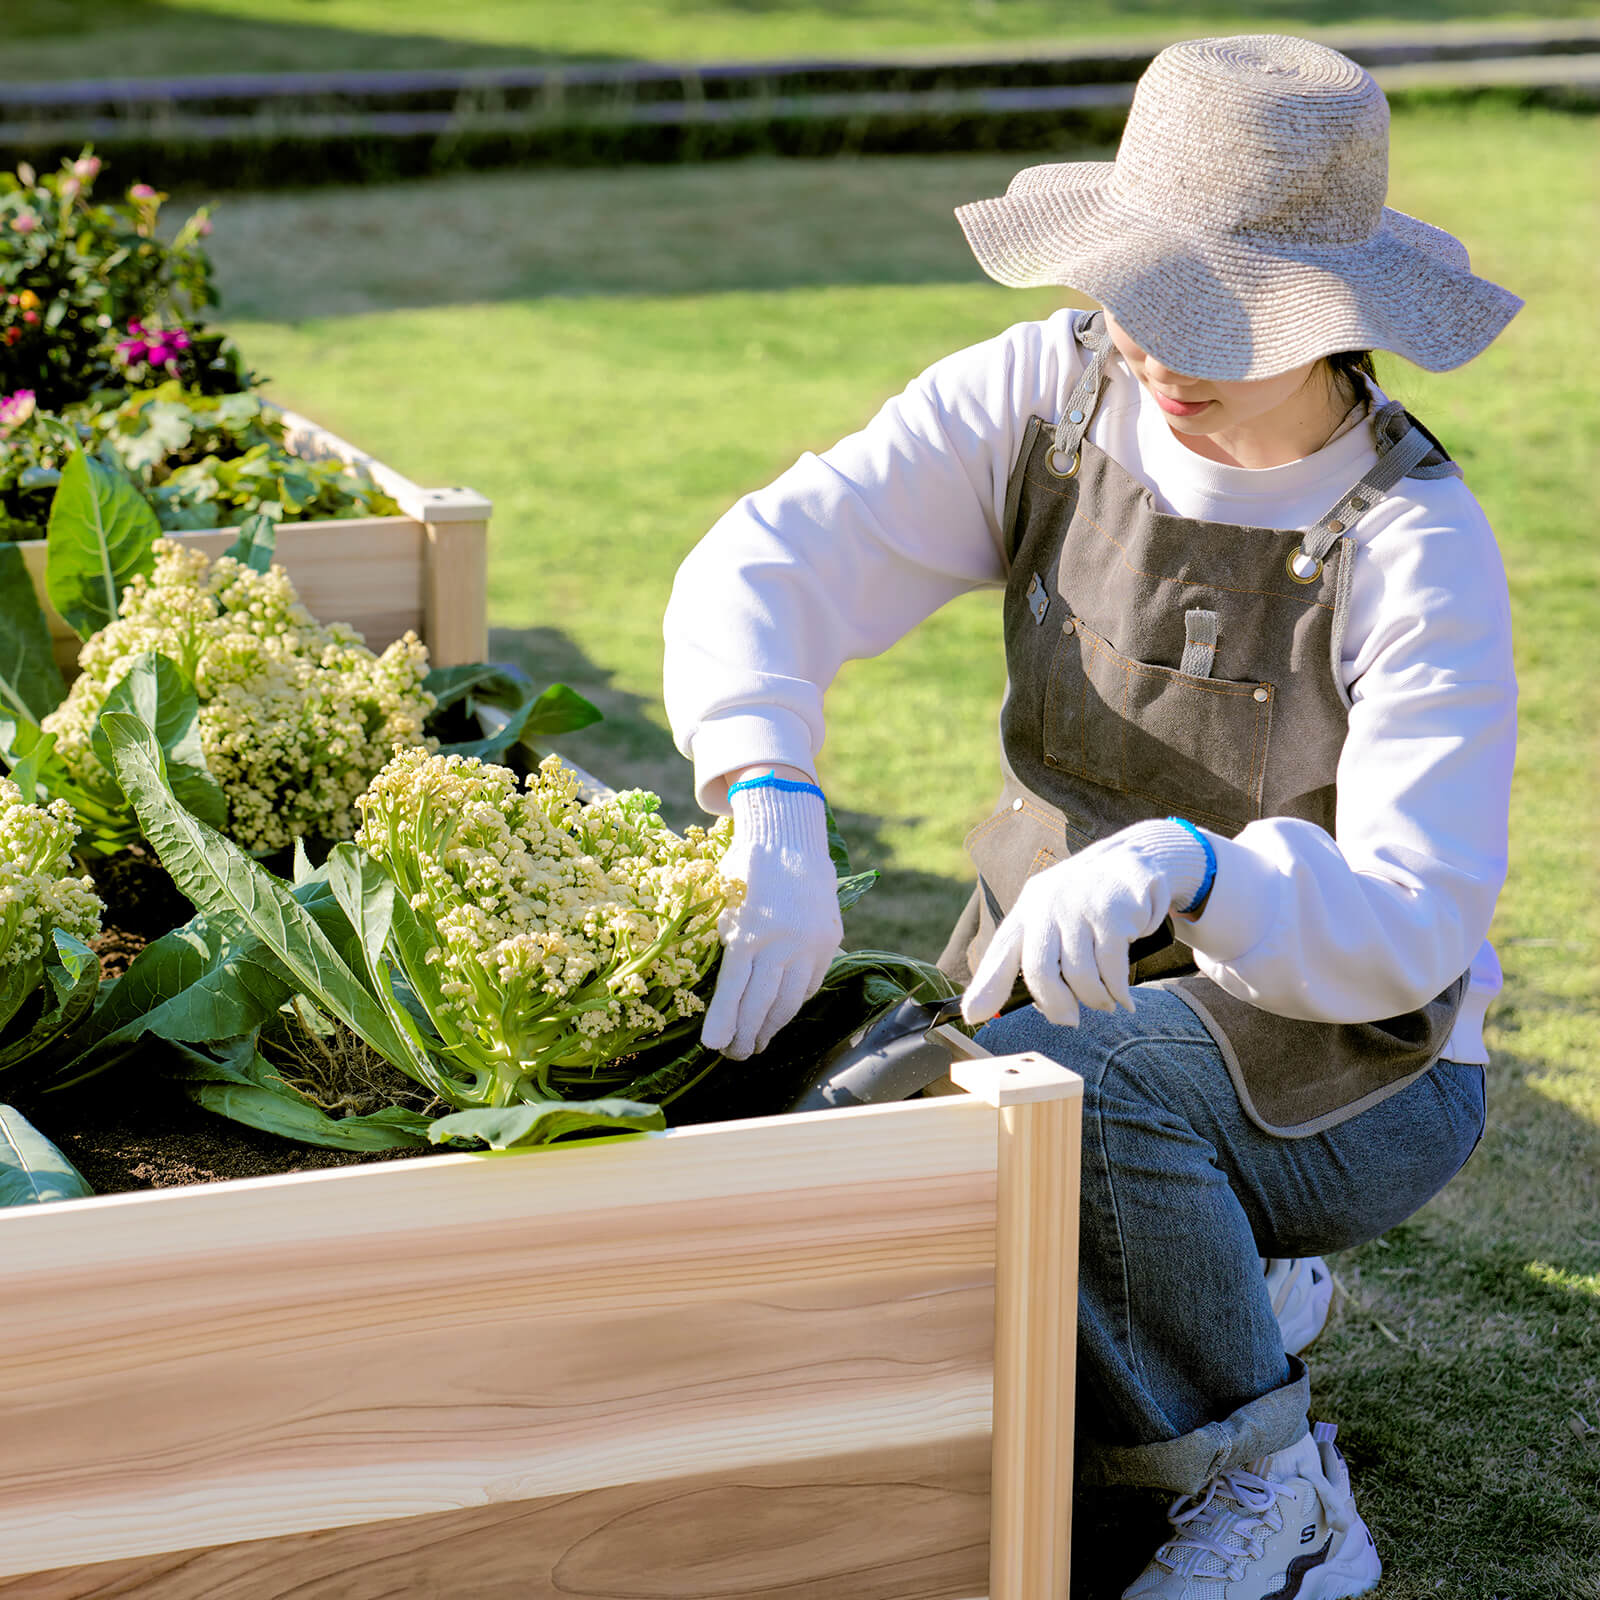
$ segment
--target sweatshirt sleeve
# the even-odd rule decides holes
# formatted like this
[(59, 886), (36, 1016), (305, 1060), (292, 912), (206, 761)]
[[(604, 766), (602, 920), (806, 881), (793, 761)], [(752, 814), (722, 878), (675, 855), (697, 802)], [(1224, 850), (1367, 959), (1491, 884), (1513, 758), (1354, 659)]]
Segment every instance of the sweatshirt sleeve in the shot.
[(1233, 841), (1211, 833), (1218, 860), (1215, 887), (1203, 915), (1184, 930), (1200, 969), (1228, 992), (1273, 1013), (1309, 1020), (1353, 1022), (1398, 1015), (1424, 1004), (1470, 967), (1484, 940), (1506, 870), (1509, 793), (1515, 746), (1515, 688), (1506, 582), (1494, 538), (1479, 507), (1460, 480), (1443, 479), (1404, 488), (1384, 504), (1391, 517), (1358, 548), (1343, 663), (1352, 708), (1338, 770), (1335, 837), (1303, 821), (1278, 818), (1251, 823)]
[(664, 621), (664, 695), (677, 747), (695, 762), (698, 801), (707, 811), (727, 811), (717, 778), (732, 768), (768, 761), (812, 770), (823, 739), (822, 696), (845, 661), (879, 654), (940, 606), (967, 590), (1004, 581), (1001, 522), (1008, 479), (1029, 418), (1040, 409), (1052, 416), (1076, 352), (1068, 311), (1041, 323), (1023, 324), (938, 362), (883, 407), (867, 426), (820, 455), (808, 453), (771, 485), (741, 499), (692, 550), (678, 571)]

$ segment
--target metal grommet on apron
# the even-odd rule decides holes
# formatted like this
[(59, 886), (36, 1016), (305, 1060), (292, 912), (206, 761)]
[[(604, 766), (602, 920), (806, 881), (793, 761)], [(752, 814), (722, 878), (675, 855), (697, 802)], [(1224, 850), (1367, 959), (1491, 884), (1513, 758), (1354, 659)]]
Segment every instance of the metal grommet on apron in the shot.
[[(1005, 791), (996, 812), (967, 839), (985, 893), (974, 895), (939, 964), (964, 983), (1030, 873), (1138, 821), (1175, 814), (1230, 837), (1258, 817), (1294, 816), (1334, 832), (1337, 768), (1349, 722), (1340, 655), (1356, 544), (1346, 531), (1407, 475), (1439, 476), (1458, 471), (1431, 435), (1392, 402), (1371, 415), (1380, 460), (1326, 515), (1302, 532), (1240, 527), (1157, 512), (1146, 487), (1087, 438), (1111, 346), (1098, 313), (1076, 321), (1086, 367), (1056, 424), (1032, 418), (1008, 489), (1005, 531), (1010, 568), (1004, 615), (1009, 682), (1000, 720)], [(1190, 950), (1173, 935), (1165, 949), (1136, 963), (1134, 979), (1171, 987), (1205, 1023), (1226, 1059), (1244, 1111), (1263, 1129), (1287, 1137), (1318, 1132), (1399, 1090), (1429, 1067), (1447, 1040), (1466, 988), (1466, 974), (1428, 1005), (1403, 1017), (1346, 1026), (1287, 1018), (1250, 1006), (1199, 973)]]

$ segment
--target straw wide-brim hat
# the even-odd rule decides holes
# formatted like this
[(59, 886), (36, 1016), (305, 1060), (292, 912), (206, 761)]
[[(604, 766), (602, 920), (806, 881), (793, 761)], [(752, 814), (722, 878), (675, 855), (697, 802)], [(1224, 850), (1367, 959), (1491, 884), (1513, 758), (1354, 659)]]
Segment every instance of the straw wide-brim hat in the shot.
[(1159, 52), (1138, 82), (1116, 161), (1039, 165), (1019, 173), (1003, 197), (959, 207), (956, 214), (983, 270), (1009, 287), (1068, 284), (1106, 305), (1137, 345), (1180, 374), (1226, 381), (1270, 377), (1334, 352), (1373, 348), (1394, 351), (1431, 372), (1456, 367), (1484, 350), (1520, 307), (1521, 299), (1470, 271), (1466, 248), (1448, 233), (1386, 206), (1389, 106), (1372, 76), (1341, 53), (1306, 40), (1270, 34), (1182, 42)]

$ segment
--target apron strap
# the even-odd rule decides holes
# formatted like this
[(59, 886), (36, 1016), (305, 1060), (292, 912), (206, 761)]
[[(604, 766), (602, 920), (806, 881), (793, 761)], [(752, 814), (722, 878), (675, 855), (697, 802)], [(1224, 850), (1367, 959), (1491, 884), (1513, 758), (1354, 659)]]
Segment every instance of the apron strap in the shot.
[(1088, 359), (1078, 382), (1068, 399), (1065, 409), (1055, 428), (1052, 455), (1052, 469), (1062, 476), (1070, 476), (1076, 471), (1078, 454), (1103, 387), (1106, 364), (1113, 345), (1105, 328), (1102, 313), (1096, 311), (1081, 319), (1076, 329), (1076, 337), (1087, 353)]
[(1461, 476), (1460, 470), (1429, 432), (1409, 416), (1400, 402), (1386, 402), (1371, 418), (1380, 455), (1378, 463), (1305, 533), (1297, 550), (1289, 559), (1290, 575), (1302, 582), (1312, 582), (1332, 547), (1353, 523), (1407, 476), (1430, 477)]

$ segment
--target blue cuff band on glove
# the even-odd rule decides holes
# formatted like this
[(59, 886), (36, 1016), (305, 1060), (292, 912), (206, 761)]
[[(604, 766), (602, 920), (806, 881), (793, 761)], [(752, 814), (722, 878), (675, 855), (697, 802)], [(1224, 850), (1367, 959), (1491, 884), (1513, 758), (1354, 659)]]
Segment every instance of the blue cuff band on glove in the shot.
[(815, 794), (819, 799), (825, 799), (823, 792), (817, 785), (800, 781), (779, 779), (773, 771), (765, 775), (739, 782), (729, 786), (727, 793), (729, 798), (741, 791), (759, 788), (774, 788), (783, 792)]
[(1203, 907), (1212, 889), (1217, 869), (1217, 861), (1214, 847), (1202, 831), (1186, 819), (1171, 815), (1167, 820), (1184, 828), (1201, 844), (1205, 855), (1205, 872), (1199, 888), (1191, 902), (1186, 906), (1174, 908), (1181, 914), (1189, 915)]

